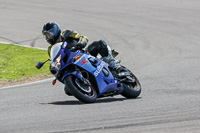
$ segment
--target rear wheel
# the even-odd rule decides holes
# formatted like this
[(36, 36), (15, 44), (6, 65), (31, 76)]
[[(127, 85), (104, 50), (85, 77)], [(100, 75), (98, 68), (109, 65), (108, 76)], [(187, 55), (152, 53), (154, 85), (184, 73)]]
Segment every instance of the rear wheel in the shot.
[(124, 89), (124, 91), (120, 94), (123, 96), (127, 98), (136, 98), (140, 95), (141, 91), (141, 86), (139, 81), (135, 75), (129, 70), (126, 68), (122, 66), (123, 67), (122, 71), (125, 71), (130, 73), (130, 76), (126, 76), (125, 78), (127, 79), (122, 82)]
[[(95, 102), (97, 98), (97, 94), (95, 89), (94, 89), (92, 85), (87, 85), (83, 83), (73, 75), (71, 75), (67, 76), (64, 80), (64, 81), (66, 89), (70, 91), (71, 94), (72, 92), (72, 96), (73, 95), (78, 99), (83, 102), (87, 103), (91, 103)], [(88, 81), (86, 82), (91, 82), (90, 81), (86, 79)], [(89, 83), (90, 84), (92, 83)]]

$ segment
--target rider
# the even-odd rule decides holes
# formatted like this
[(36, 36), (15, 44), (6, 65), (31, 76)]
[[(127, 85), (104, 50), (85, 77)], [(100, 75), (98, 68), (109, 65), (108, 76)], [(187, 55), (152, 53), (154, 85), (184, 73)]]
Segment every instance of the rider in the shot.
[(112, 55), (112, 53), (111, 48), (107, 45), (105, 41), (101, 40), (97, 41), (95, 41), (87, 46), (88, 40), (89, 39), (85, 36), (80, 35), (80, 34), (75, 31), (71, 30), (64, 30), (61, 34), (61, 30), (59, 26), (56, 22), (48, 22), (43, 26), (42, 33), (43, 35), (46, 40), (50, 45), (48, 48), (48, 53), (50, 56), (50, 51), (52, 46), (57, 43), (60, 42), (66, 41), (68, 44), (68, 48), (72, 48), (73, 47), (77, 50), (79, 50), (85, 48), (91, 55), (96, 57), (99, 53), (101, 55), (103, 60), (107, 63), (109, 64), (109, 68), (110, 68), (113, 70), (117, 69), (116, 68), (116, 63)]

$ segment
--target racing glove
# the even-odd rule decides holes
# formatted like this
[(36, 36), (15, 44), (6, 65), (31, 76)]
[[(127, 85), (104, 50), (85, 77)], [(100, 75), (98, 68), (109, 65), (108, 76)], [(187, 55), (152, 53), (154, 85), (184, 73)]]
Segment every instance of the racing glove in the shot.
[(80, 42), (82, 43), (77, 43), (75, 47), (77, 49), (81, 49), (85, 47), (86, 45), (86, 43), (84, 42)]
[(74, 52), (78, 50), (80, 50), (85, 47), (86, 43), (78, 43), (70, 49), (73, 53)]

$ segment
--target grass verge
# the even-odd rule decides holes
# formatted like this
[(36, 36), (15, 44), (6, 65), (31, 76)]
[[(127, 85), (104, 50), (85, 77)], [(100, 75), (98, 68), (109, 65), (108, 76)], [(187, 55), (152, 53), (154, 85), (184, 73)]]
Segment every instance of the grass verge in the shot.
[(48, 63), (43, 66), (40, 70), (36, 69), (35, 66), (39, 60), (42, 61), (44, 61), (49, 58), (46, 50), (35, 49), (31, 48), (25, 47), (9, 44), (0, 44), (0, 86), (6, 86), (10, 85), (17, 84), (30, 81), (34, 81), (46, 78), (52, 77), (49, 71), (49, 67)]

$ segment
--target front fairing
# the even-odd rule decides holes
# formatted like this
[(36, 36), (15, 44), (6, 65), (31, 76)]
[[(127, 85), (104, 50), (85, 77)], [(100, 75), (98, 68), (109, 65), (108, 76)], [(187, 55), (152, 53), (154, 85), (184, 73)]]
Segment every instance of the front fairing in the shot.
[(51, 49), (50, 58), (51, 62), (50, 60), (50, 70), (53, 75), (57, 76), (58, 73), (64, 68), (69, 65), (73, 63), (74, 59), (74, 56), (78, 55), (79, 53), (80, 55), (80, 51), (72, 52), (71, 53), (70, 49), (65, 48), (67, 47), (67, 43), (65, 42), (58, 43), (54, 45), (53, 46)]
[[(94, 77), (96, 81), (99, 91), (99, 95), (108, 91), (112, 91), (116, 90), (117, 91), (121, 89), (121, 87), (118, 87), (117, 82), (114, 78), (109, 70), (109, 69), (106, 63), (103, 61), (99, 59), (98, 62), (97, 61), (95, 65), (90, 63), (96, 58), (90, 55), (85, 54), (78, 60), (74, 62), (74, 64), (84, 69), (88, 72), (92, 74)], [(103, 72), (103, 70), (107, 72), (109, 74), (107, 75), (106, 76), (104, 72)]]

